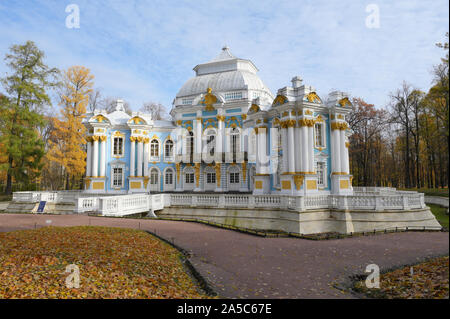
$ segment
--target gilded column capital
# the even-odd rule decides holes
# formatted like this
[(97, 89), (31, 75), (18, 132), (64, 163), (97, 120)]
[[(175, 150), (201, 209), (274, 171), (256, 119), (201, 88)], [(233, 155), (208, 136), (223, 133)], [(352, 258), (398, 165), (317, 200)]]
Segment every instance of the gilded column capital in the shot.
[(217, 116), (217, 120), (222, 122), (226, 120), (225, 119), (226, 117), (222, 115), (218, 115), (220, 116)]
[(143, 143), (145, 144), (149, 143), (150, 139), (147, 137), (145, 138), (143, 138)]
[(102, 135), (104, 136), (99, 136), (99, 140), (103, 142), (105, 142), (107, 140), (107, 136), (106, 136)]
[(99, 141), (100, 136), (94, 135), (92, 137), (93, 142), (94, 141)]
[(130, 136), (130, 141), (132, 142), (136, 142), (137, 138), (134, 136)]
[(142, 136), (137, 137), (136, 139), (138, 143), (142, 143), (144, 139)]

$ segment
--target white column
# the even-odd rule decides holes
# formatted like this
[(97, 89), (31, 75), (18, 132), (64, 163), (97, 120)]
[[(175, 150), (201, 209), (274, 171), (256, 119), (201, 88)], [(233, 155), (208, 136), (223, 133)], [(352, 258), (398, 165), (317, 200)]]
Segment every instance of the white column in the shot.
[(94, 177), (98, 177), (98, 136), (94, 136), (93, 149), (94, 147), (93, 153), (92, 172), (92, 176)]
[(101, 155), (100, 164), (100, 175), (101, 177), (105, 177), (106, 175), (106, 136), (104, 137), (102, 137), (100, 144), (100, 151)]
[(308, 172), (309, 170), (309, 165), (308, 156), (309, 152), (308, 143), (308, 127), (304, 124), (301, 128), (301, 136), (302, 144), (301, 142), (302, 148), (301, 156), (302, 160), (302, 167), (301, 171), (304, 172)]
[(143, 158), (143, 145), (142, 140), (140, 141), (138, 141), (138, 153), (137, 172), (137, 176), (142, 176)]
[(130, 149), (130, 176), (134, 177), (135, 176), (135, 142), (136, 138), (134, 137), (130, 137), (131, 144)]
[(291, 121), (288, 125), (288, 155), (288, 166), (290, 174), (295, 172), (295, 144), (294, 131), (294, 127)]
[(90, 177), (92, 172), (92, 141), (90, 136), (87, 140), (87, 151), (86, 170), (86, 177)]
[(268, 174), (269, 166), (268, 166), (267, 145), (267, 137), (266, 130), (268, 130), (264, 127), (258, 129), (262, 132), (257, 132), (260, 137), (260, 145), (261, 153), (260, 151), (261, 159), (261, 168), (262, 174)]
[(223, 145), (224, 133), (225, 135), (224, 128), (224, 116), (220, 117), (218, 117), (218, 130), (216, 138), (216, 154), (215, 159), (216, 157), (216, 162), (222, 162)]
[(301, 153), (304, 148), (302, 143), (301, 136), (301, 129), (303, 129), (299, 126), (296, 126), (294, 129), (295, 152), (295, 172), (301, 172), (302, 170), (302, 164)]
[[(148, 169), (149, 155), (148, 144), (149, 140), (147, 139), (145, 139), (144, 142), (144, 157), (143, 162), (144, 172), (144, 176), (148, 176)], [(161, 147), (163, 147), (162, 145)], [(163, 149), (162, 151), (164, 151)]]
[(331, 131), (332, 135), (332, 157), (334, 166), (333, 167), (333, 172), (335, 173), (340, 172), (341, 169), (340, 164), (340, 131), (339, 129), (335, 129)]
[(256, 174), (260, 174), (261, 172), (261, 157), (260, 153), (261, 149), (260, 140), (260, 130), (259, 128), (255, 128), (256, 136)]
[(341, 172), (343, 172), (347, 174), (349, 174), (349, 166), (348, 149), (345, 144), (345, 130), (339, 130), (340, 134), (341, 163)]
[(281, 129), (282, 141), (282, 165), (282, 172), (288, 172), (288, 152), (289, 154), (288, 147), (288, 142), (287, 137), (288, 139), (287, 132), (287, 127), (283, 125)]
[(307, 127), (308, 133), (308, 172), (313, 172), (315, 171), (314, 162), (314, 142), (313, 137), (314, 139), (313, 130), (313, 126), (309, 126)]
[(194, 156), (195, 162), (200, 162), (201, 160), (202, 146), (202, 125), (201, 118), (197, 118), (194, 122), (195, 142), (195, 148), (194, 146), (195, 151)]

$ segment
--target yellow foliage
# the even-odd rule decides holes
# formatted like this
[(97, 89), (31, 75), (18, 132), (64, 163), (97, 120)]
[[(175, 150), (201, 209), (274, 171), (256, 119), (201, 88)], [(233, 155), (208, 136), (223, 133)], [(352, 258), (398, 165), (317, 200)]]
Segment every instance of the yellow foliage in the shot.
[(60, 96), (61, 115), (60, 119), (54, 117), (53, 122), (54, 129), (49, 143), (50, 149), (46, 156), (47, 160), (56, 162), (63, 166), (70, 176), (81, 176), (84, 171), (86, 154), (82, 146), (85, 142), (85, 126), (81, 123), (85, 113), (89, 98), (89, 93), (92, 91), (94, 76), (90, 74), (90, 70), (82, 66), (73, 66), (63, 73), (63, 90)]

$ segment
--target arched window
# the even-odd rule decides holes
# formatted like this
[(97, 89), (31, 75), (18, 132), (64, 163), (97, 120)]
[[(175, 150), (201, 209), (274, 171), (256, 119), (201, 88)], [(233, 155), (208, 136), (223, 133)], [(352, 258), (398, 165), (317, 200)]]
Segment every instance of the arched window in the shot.
[(231, 150), (233, 157), (233, 161), (236, 162), (237, 153), (240, 151), (240, 133), (238, 129), (237, 128), (233, 128), (231, 131)]
[(173, 183), (174, 177), (173, 179), (174, 174), (172, 169), (167, 169), (165, 173), (165, 176), (164, 181), (166, 185), (172, 185)]
[(173, 149), (174, 145), (172, 140), (167, 140), (165, 143), (165, 147), (164, 156), (167, 157), (173, 157)]
[(150, 144), (150, 156), (153, 157), (159, 157), (159, 141), (155, 139), (153, 139)]
[(207, 151), (210, 156), (214, 156), (215, 151), (216, 137), (215, 132), (213, 129), (209, 129), (211, 130), (208, 130), (206, 135)]
[(152, 168), (150, 172), (150, 184), (155, 185), (159, 184), (158, 183), (159, 174), (157, 169), (156, 168)]

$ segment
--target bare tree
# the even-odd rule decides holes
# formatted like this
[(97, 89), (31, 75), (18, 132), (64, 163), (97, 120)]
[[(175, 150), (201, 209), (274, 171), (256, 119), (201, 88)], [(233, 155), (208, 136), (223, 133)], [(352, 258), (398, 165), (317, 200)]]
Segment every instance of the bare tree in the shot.
[(102, 103), (102, 96), (101, 89), (99, 88), (94, 88), (89, 94), (88, 108), (87, 106), (88, 111), (93, 112), (101, 107)]
[(153, 120), (159, 120), (168, 119), (168, 115), (166, 109), (162, 104), (150, 101), (151, 102), (145, 102), (141, 108), (140, 111), (151, 114)]
[[(100, 103), (100, 104), (102, 107), (104, 109), (109, 113), (114, 111), (115, 109), (117, 99), (118, 100), (122, 98), (116, 97), (107, 97), (103, 99), (102, 99)], [(128, 102), (124, 100), (123, 105), (126, 113), (130, 115), (131, 117), (132, 111), (129, 102)]]

